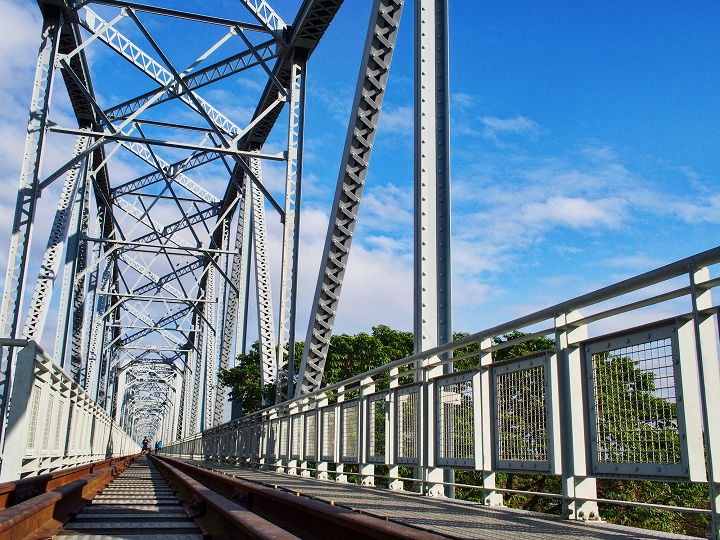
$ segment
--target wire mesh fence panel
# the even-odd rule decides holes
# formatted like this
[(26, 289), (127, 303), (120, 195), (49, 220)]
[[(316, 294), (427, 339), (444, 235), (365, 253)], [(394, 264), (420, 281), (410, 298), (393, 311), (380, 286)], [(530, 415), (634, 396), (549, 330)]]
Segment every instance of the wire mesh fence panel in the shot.
[(684, 435), (679, 413), (678, 389), (675, 374), (675, 364), (678, 359), (674, 328), (663, 327), (585, 345), (585, 358), (588, 375), (589, 410), (591, 431), (591, 450), (594, 472), (616, 474), (628, 473), (655, 476), (684, 476)]
[(290, 459), (296, 460), (301, 459), (302, 423), (302, 415), (297, 414), (291, 417), (290, 422), (291, 430), (290, 434), (291, 440)]
[(346, 462), (358, 462), (359, 423), (359, 405), (357, 401), (343, 403), (341, 406), (341, 461)]
[(437, 379), (437, 410), (438, 464), (443, 465), (474, 467), (474, 429), (472, 372), (461, 376)]
[(322, 425), (321, 452), (320, 461), (335, 462), (335, 422), (336, 406), (321, 409)]
[(548, 385), (546, 364), (550, 357), (546, 352), (542, 354), (519, 358), (515, 361), (498, 366), (492, 366), (494, 387), (494, 432), (496, 467), (499, 469), (545, 471), (550, 469), (546, 392)]
[(417, 464), (419, 455), (418, 450), (420, 390), (417, 386), (412, 388), (397, 390), (397, 449), (396, 454), (398, 463), (413, 464)]
[(385, 458), (386, 444), (386, 394), (368, 397), (368, 441), (367, 458), (369, 462), (384, 462)]
[(304, 460), (316, 460), (316, 426), (317, 412), (314, 411), (306, 413), (305, 418), (304, 456)]

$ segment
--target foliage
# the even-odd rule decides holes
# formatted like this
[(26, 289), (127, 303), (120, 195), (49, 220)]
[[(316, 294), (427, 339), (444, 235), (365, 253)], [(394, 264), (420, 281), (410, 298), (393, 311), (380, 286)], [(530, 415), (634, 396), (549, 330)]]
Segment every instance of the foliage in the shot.
[(236, 366), (230, 369), (222, 369), (218, 374), (219, 382), (230, 388), (230, 400), (241, 403), (245, 415), (263, 409), (263, 402), (268, 403), (274, 402), (275, 392), (275, 384), (267, 384), (261, 392), (260, 385), (260, 363), (259, 344), (256, 340), (252, 345), (249, 354), (239, 354), (236, 359)]

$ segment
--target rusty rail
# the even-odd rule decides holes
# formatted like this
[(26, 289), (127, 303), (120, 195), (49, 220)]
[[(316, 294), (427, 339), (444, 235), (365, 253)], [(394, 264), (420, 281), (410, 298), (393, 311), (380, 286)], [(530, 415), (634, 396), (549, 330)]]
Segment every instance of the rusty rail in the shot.
[(302, 538), (334, 538), (357, 539), (436, 540), (446, 537), (330, 504), (263, 486), (227, 475), (221, 474), (180, 461), (163, 456), (152, 456), (160, 466), (174, 469), (201, 484), (206, 490), (221, 495), (229, 502), (236, 501), (235, 506), (256, 514)]
[(0, 510), (6, 509), (26, 500), (62, 486), (93, 473), (116, 464), (126, 459), (118, 457), (70, 468), (58, 470), (51, 473), (21, 479), (0, 484)]
[(3, 508), (0, 512), (0, 540), (18, 540), (49, 535), (63, 525), (66, 520), (86, 504), (115, 477), (134, 461), (137, 456), (130, 456), (125, 458), (106, 460), (62, 471), (2, 484), (0, 490), (4, 503)]
[(173, 487), (184, 504), (187, 513), (198, 525), (204, 534), (214, 539), (222, 539), (233, 540), (237, 538), (247, 538), (257, 540), (298, 540), (297, 536), (261, 517), (239, 504), (224, 497), (212, 489), (207, 487), (188, 475), (164, 460), (156, 459), (156, 465)]

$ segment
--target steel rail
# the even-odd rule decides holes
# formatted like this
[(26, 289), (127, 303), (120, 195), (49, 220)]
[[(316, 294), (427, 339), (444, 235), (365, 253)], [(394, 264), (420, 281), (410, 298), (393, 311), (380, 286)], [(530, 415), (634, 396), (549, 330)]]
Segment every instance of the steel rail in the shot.
[(132, 463), (136, 456), (129, 456), (118, 460), (111, 464), (107, 460), (53, 474), (43, 475), (36, 478), (7, 483), (0, 485), (0, 493), (14, 494), (15, 498), (33, 494), (33, 496), (0, 510), (0, 540), (14, 540), (32, 537), (49, 537), (61, 527), (68, 518), (84, 506), (116, 476)]
[(223, 496), (215, 491), (212, 486), (206, 486), (197, 481), (197, 479), (169, 463), (154, 456), (150, 456), (172, 486), (179, 497), (184, 503), (189, 517), (194, 520), (205, 534), (209, 534), (213, 538), (233, 540), (238, 537), (262, 540), (294, 540), (298, 537), (254, 513), (240, 504)]
[(256, 512), (303, 538), (350, 538), (357, 539), (438, 540), (446, 537), (406, 525), (386, 520), (316, 499), (300, 496), (300, 493), (290, 493), (237, 478), (231, 475), (216, 472), (164, 456), (151, 456), (154, 461), (162, 466), (174, 468), (219, 494), (232, 499), (252, 512)]

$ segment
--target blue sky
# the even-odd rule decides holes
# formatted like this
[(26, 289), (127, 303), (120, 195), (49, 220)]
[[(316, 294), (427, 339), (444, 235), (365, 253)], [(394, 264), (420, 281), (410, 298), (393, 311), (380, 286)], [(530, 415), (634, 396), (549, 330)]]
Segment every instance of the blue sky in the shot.
[[(487, 2), (451, 0), (450, 17), (454, 329), (474, 332), (720, 244), (720, 163), (720, 58), (720, 3), (714, 2)], [(336, 332), (368, 331), (378, 323), (409, 331), (412, 325), (412, 4), (405, 9), (336, 324)], [(360, 61), (370, 2), (347, 0), (309, 63), (308, 102), (302, 231), (299, 336), (304, 335)], [(6, 142), (0, 150), (0, 183), (7, 194), (16, 191), (39, 32), (39, 10), (34, 2), (0, 0), (5, 17), (0, 23), (0, 135)], [(260, 88), (250, 78), (203, 95), (238, 124), (248, 121)], [(168, 31), (154, 17), (140, 17), (181, 66), (210, 43), (206, 36)], [(160, 2), (154, 4), (251, 20), (238, 2)], [(1, 200), (0, 251), (6, 254), (15, 198), (8, 195)], [(114, 104), (124, 89), (122, 74), (105, 84), (95, 75), (96, 88), (103, 104)], [(279, 275), (279, 224), (269, 219), (269, 231), (274, 279)], [(47, 175), (73, 142), (58, 141), (48, 154), (44, 170)], [(270, 2), (286, 21), (292, 21), (300, 0)], [(47, 216), (40, 216), (33, 252), (40, 258), (46, 239)], [(269, 189), (281, 198), (281, 167), (265, 169)], [(92, 68), (110, 66), (111, 52), (88, 48)], [(53, 117), (71, 125), (66, 99), (57, 97)], [(202, 178), (198, 180), (219, 197), (226, 179)], [(120, 162), (114, 180), (139, 174), (131, 163)], [(282, 147), (282, 129), (268, 142), (275, 152)], [(54, 199), (43, 197), (42, 202), (54, 213)], [(182, 35), (185, 50), (176, 50), (177, 35)]]

